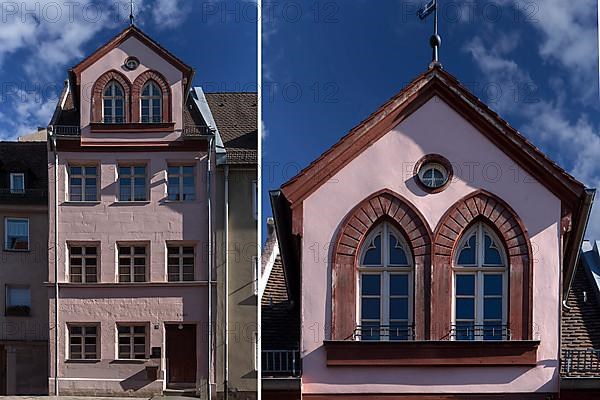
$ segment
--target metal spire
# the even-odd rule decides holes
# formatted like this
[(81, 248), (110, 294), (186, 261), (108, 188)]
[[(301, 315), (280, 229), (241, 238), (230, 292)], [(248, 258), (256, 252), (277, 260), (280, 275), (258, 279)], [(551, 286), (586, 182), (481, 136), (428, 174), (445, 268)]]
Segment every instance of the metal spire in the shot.
[(133, 26), (134, 24), (134, 0), (130, 0), (130, 13), (129, 18), (130, 22), (130, 26)]
[(430, 38), (430, 45), (432, 48), (432, 61), (429, 67), (440, 66), (442, 65), (439, 61), (439, 48), (441, 45), (441, 38), (438, 32), (438, 0), (429, 0), (422, 8), (418, 10), (417, 14), (421, 20), (426, 19), (432, 12), (434, 15), (434, 34)]

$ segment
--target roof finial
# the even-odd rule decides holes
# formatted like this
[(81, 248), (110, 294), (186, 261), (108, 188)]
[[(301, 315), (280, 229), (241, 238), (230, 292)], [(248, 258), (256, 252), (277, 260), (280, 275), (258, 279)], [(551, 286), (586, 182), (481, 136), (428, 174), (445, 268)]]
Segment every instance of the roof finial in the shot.
[(441, 45), (441, 38), (438, 32), (438, 7), (437, 0), (431, 0), (426, 4), (419, 10), (418, 10), (417, 14), (421, 20), (425, 19), (432, 13), (434, 13), (434, 32), (430, 39), (430, 45), (432, 48), (432, 61), (429, 68), (437, 67), (435, 66), (441, 67), (441, 64), (439, 60), (439, 48)]
[(134, 24), (134, 0), (130, 0), (130, 13), (129, 17), (130, 21), (130, 26), (133, 26)]

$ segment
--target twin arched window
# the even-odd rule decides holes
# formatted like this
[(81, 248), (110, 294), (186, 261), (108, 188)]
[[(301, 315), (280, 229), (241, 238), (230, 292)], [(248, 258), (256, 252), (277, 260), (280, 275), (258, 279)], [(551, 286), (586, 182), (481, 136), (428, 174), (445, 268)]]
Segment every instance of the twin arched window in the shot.
[[(413, 332), (414, 284), (413, 258), (409, 247), (402, 234), (388, 222), (384, 222), (371, 231), (363, 243), (359, 255), (359, 302), (358, 325), (354, 335), (361, 340), (411, 340), (414, 336)], [(506, 254), (503, 246), (497, 235), (484, 223), (479, 222), (464, 233), (458, 243), (453, 262), (453, 291), (452, 340), (509, 340), (507, 325), (507, 290), (508, 284)]]
[[(125, 114), (125, 105), (126, 99), (125, 92), (120, 83), (113, 79), (107, 83), (102, 93), (103, 116), (101, 120), (105, 123), (122, 123), (127, 122)], [(150, 80), (143, 86), (140, 98), (140, 122), (145, 123), (158, 123), (162, 122), (163, 108), (162, 99), (163, 94), (156, 81)]]

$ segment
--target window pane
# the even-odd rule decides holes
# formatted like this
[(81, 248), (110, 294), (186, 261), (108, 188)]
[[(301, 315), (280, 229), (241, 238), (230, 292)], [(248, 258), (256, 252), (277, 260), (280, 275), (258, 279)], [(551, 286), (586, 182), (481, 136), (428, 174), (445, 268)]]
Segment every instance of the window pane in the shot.
[(362, 295), (380, 295), (380, 275), (372, 275), (362, 274)]
[(8, 306), (26, 306), (31, 307), (30, 288), (7, 287), (8, 295)]
[(461, 274), (456, 276), (456, 295), (474, 296), (475, 291), (475, 275), (465, 275)]
[(362, 319), (380, 319), (380, 300), (371, 298), (362, 298)]
[(404, 296), (408, 295), (408, 274), (396, 274), (390, 276), (390, 295), (394, 296), (399, 295)]
[(488, 234), (484, 235), (485, 241), (485, 260), (484, 265), (503, 265), (500, 253)]
[(395, 298), (390, 299), (390, 319), (397, 319), (408, 320), (408, 299), (404, 298), (399, 299)]
[(372, 245), (371, 243), (372, 248), (369, 248), (365, 253), (363, 259), (363, 265), (381, 265), (381, 235), (377, 235), (373, 240)]
[(457, 264), (460, 265), (476, 265), (476, 236), (474, 233), (468, 240), (460, 252)]
[(484, 295), (488, 296), (492, 296), (496, 295), (499, 296), (503, 295), (503, 276), (498, 274), (484, 274)]
[(393, 234), (389, 234), (389, 250), (390, 264), (395, 265), (408, 265), (407, 257), (405, 252), (397, 238)]
[(484, 301), (484, 319), (497, 319), (502, 320), (502, 298), (485, 298)]
[(474, 319), (474, 299), (468, 298), (456, 298), (456, 319)]

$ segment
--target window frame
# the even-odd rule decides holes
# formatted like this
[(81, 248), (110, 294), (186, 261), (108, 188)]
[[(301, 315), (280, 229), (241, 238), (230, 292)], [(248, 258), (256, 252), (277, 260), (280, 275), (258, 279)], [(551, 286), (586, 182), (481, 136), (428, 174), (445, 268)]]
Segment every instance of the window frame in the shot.
[[(67, 168), (67, 202), (74, 203), (98, 203), (100, 198), (100, 166), (96, 164), (78, 163), (68, 163)], [(72, 200), (73, 191), (72, 186), (71, 179), (79, 177), (82, 181), (81, 188), (81, 200)], [(96, 178), (96, 187), (94, 195), (94, 200), (87, 200), (86, 181), (89, 178)], [(87, 175), (87, 168), (95, 168), (96, 171), (95, 175)], [(71, 172), (71, 168), (81, 168), (81, 174), (74, 174)]]
[[(150, 266), (150, 245), (146, 242), (116, 242), (117, 250), (117, 282), (121, 284), (136, 284), (147, 283), (149, 282)], [(144, 257), (145, 261), (144, 268), (144, 281), (135, 281), (135, 258), (141, 258), (141, 256), (136, 257), (135, 249), (142, 246), (145, 250)], [(121, 258), (128, 258), (130, 261), (128, 277), (131, 279), (127, 282), (121, 280), (121, 270)], [(128, 247), (130, 251), (129, 255), (121, 256), (120, 251), (121, 247)]]
[[(31, 246), (30, 223), (30, 219), (23, 217), (5, 217), (4, 224), (4, 250), (12, 252), (25, 252), (30, 251)], [(16, 221), (27, 221), (27, 249), (15, 249), (9, 248), (8, 243), (8, 228), (9, 220)]]
[[(162, 90), (157, 82), (152, 79), (148, 79), (143, 85), (140, 92), (139, 102), (140, 118), (140, 123), (163, 123), (163, 95)], [(144, 120), (145, 116), (144, 117), (143, 104), (143, 100), (147, 100), (149, 105), (148, 106), (149, 115), (147, 116), (148, 120)], [(154, 105), (156, 101), (158, 101), (159, 111), (158, 120), (152, 120), (156, 118), (153, 111)], [(150, 95), (143, 95), (144, 91), (148, 85), (150, 89)], [(153, 93), (155, 89), (158, 90), (158, 95)]]
[[(30, 317), (32, 314), (31, 285), (11, 284), (5, 284), (5, 311), (4, 315), (7, 317)], [(10, 300), (10, 293), (12, 289), (26, 289), (28, 293), (29, 304), (13, 304)], [(11, 314), (7, 311), (9, 307), (28, 307), (28, 311), (27, 314), (17, 315), (19, 314)]]
[[(101, 94), (102, 106), (102, 123), (107, 124), (114, 124), (125, 123), (127, 122), (126, 115), (126, 92), (124, 87), (115, 79), (111, 79), (103, 88)], [(112, 94), (108, 96), (104, 94), (109, 86), (112, 87), (117, 87), (121, 89), (122, 96)], [(122, 113), (121, 120), (118, 120), (119, 117), (116, 116), (116, 109), (117, 111), (116, 101), (121, 99), (123, 104), (122, 109)], [(110, 101), (111, 117), (111, 121), (107, 121), (107, 118), (105, 114), (105, 102), (106, 100)], [(111, 93), (115, 91), (111, 89)]]
[[(24, 194), (26, 191), (25, 177), (25, 173), (19, 172), (11, 172), (10, 175), (10, 193), (13, 194)], [(16, 190), (14, 186), (14, 179), (17, 177), (21, 177), (22, 181), (22, 189), (20, 190)]]
[[(82, 284), (95, 284), (100, 282), (100, 243), (96, 242), (68, 242), (68, 261), (69, 283)], [(74, 282), (72, 270), (73, 267), (71, 263), (73, 257), (72, 248), (75, 247), (79, 247), (83, 250), (81, 255), (75, 255), (82, 259), (81, 268), (81, 282)], [(87, 269), (86, 260), (93, 257), (86, 254), (87, 248), (95, 248), (96, 252), (95, 257), (96, 261), (95, 270), (96, 268), (95, 278), (95, 282), (88, 282), (86, 270)]]
[[(99, 361), (101, 358), (101, 328), (100, 323), (67, 323), (67, 356), (66, 361), (73, 361), (82, 362), (89, 361)], [(81, 358), (73, 358), (72, 348), (72, 340), (73, 336), (80, 337), (81, 339)], [(87, 358), (86, 355), (88, 354), (85, 348), (86, 344), (84, 340), (88, 337), (94, 337), (96, 350), (93, 358)], [(92, 327), (96, 328), (96, 333), (93, 335), (87, 333), (85, 328)], [(82, 334), (72, 334), (72, 328), (82, 328)]]
[[(140, 162), (121, 162), (117, 164), (117, 202), (124, 203), (146, 203), (150, 201), (150, 196), (148, 168), (148, 163)], [(135, 167), (144, 167), (145, 173), (143, 174), (144, 182), (144, 200), (135, 200), (135, 179), (142, 177), (142, 174), (135, 174)], [(121, 199), (121, 179), (126, 177), (128, 177), (131, 181), (129, 193), (130, 197), (130, 200), (125, 200)], [(121, 168), (129, 168), (129, 173), (125, 175), (121, 173)]]
[[(452, 325), (456, 327), (459, 322), (470, 322), (470, 319), (456, 320), (456, 301), (457, 297), (456, 276), (463, 275), (469, 275), (474, 276), (474, 296), (468, 296), (474, 298), (474, 313), (473, 326), (478, 327), (484, 327), (486, 320), (484, 314), (485, 298), (498, 298), (498, 295), (486, 295), (484, 285), (485, 275), (502, 275), (502, 324), (501, 340), (510, 340), (510, 333), (504, 331), (504, 327), (508, 328), (509, 314), (509, 265), (505, 244), (490, 226), (481, 221), (476, 223), (464, 232), (460, 238), (452, 259)], [(467, 241), (472, 237), (474, 232), (476, 236), (476, 264), (472, 266), (464, 266), (458, 265), (458, 259)], [(485, 266), (485, 235), (488, 235), (497, 248), (503, 265), (493, 265)], [(464, 341), (485, 341), (485, 333), (476, 329), (473, 335), (473, 339), (457, 339), (454, 334), (451, 340)]]
[[(194, 244), (176, 243), (167, 243), (166, 249), (167, 267), (167, 282), (192, 282), (196, 280), (196, 247)], [(193, 260), (192, 280), (185, 280), (184, 265), (183, 259), (189, 258), (189, 254), (187, 257), (183, 251), (184, 248), (192, 248), (193, 252), (192, 256)], [(169, 270), (170, 265), (169, 262), (171, 258), (175, 258), (176, 257), (169, 254), (169, 248), (177, 248), (178, 250), (177, 258), (178, 262), (178, 280), (171, 280)]]
[[(356, 326), (363, 326), (365, 321), (375, 323), (379, 322), (379, 338), (374, 340), (363, 339), (361, 334), (360, 340), (371, 341), (405, 341), (401, 339), (391, 339), (392, 333), (390, 327), (395, 323), (399, 324), (404, 322), (390, 322), (394, 321), (404, 321), (390, 318), (390, 299), (397, 297), (406, 297), (408, 301), (408, 311), (406, 323), (408, 329), (406, 340), (410, 341), (414, 336), (415, 324), (414, 307), (414, 281), (415, 275), (413, 254), (403, 234), (387, 220), (379, 224), (367, 235), (360, 248), (357, 266), (357, 281)], [(407, 260), (407, 266), (394, 265), (390, 264), (389, 239), (389, 234), (393, 234), (403, 247)], [(379, 297), (380, 305), (380, 320), (367, 321), (362, 318), (362, 297), (372, 298)], [(381, 237), (381, 265), (363, 265), (363, 261), (366, 251), (370, 249), (369, 245), (379, 233)], [(407, 295), (390, 295), (390, 283), (393, 275), (407, 275), (408, 285)], [(372, 275), (379, 276), (380, 287), (379, 295), (362, 295), (362, 288), (364, 275)], [(385, 330), (380, 327), (389, 327), (388, 335), (381, 335)]]
[[(149, 357), (149, 327), (147, 323), (134, 322), (130, 323), (126, 322), (119, 322), (115, 324), (116, 332), (116, 359), (119, 360), (132, 361), (147, 360)], [(135, 352), (135, 337), (144, 337), (144, 352), (143, 357), (136, 357), (135, 354), (142, 354)], [(129, 357), (121, 357), (121, 352), (120, 348), (121, 344), (120, 340), (122, 336), (129, 338)], [(144, 334), (135, 333), (135, 327), (144, 327)], [(118, 332), (120, 327), (125, 327), (129, 328), (129, 332), (127, 333)], [(126, 347), (126, 344), (122, 345)]]
[[(172, 202), (190, 202), (197, 201), (198, 198), (197, 193), (197, 166), (195, 162), (193, 163), (168, 163), (166, 172), (167, 176), (167, 201)], [(193, 177), (193, 189), (194, 187), (193, 199), (184, 199), (184, 177)], [(171, 196), (170, 189), (171, 186), (169, 182), (170, 177), (177, 177), (179, 181), (178, 186), (179, 194), (178, 192), (179, 199), (171, 199), (170, 196)], [(192, 168), (192, 174), (187, 174), (184, 172), (184, 168)], [(177, 168), (178, 170), (177, 174), (172, 174), (170, 171), (171, 168)]]

